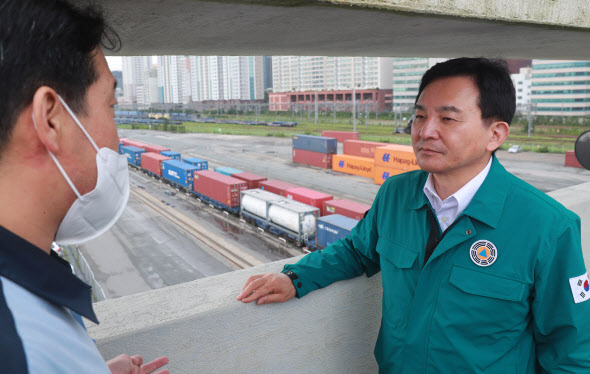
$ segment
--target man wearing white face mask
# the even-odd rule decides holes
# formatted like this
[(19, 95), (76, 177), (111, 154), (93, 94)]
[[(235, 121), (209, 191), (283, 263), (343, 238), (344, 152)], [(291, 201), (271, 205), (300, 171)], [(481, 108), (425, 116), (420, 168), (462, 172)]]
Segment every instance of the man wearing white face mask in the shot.
[(85, 328), (75, 317), (81, 315), (94, 322), (98, 322), (92, 308), (90, 288), (72, 274), (68, 265), (50, 250), (53, 241), (63, 244), (77, 244), (93, 239), (110, 228), (122, 213), (129, 194), (127, 163), (116, 151), (118, 144), (113, 108), (116, 103), (114, 92), (116, 82), (109, 70), (100, 46), (104, 38), (114, 47), (118, 39), (114, 33), (107, 34), (103, 18), (97, 10), (76, 8), (61, 0), (1, 0), (0, 5), (0, 83), (0, 195), (0, 360), (5, 373), (153, 373), (168, 362), (165, 356), (143, 365), (143, 357), (122, 355), (105, 363)]

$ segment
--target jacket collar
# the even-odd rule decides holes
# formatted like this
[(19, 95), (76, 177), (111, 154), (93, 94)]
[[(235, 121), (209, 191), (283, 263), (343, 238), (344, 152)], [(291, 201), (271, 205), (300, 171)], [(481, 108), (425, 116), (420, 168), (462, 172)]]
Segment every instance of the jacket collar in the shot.
[[(508, 190), (507, 185), (509, 182), (508, 176), (510, 175), (499, 162), (494, 154), (492, 163), (489, 173), (469, 204), (462, 213), (471, 217), (495, 229), (499, 222), (504, 206)], [(409, 204), (409, 208), (416, 210), (430, 204), (423, 191), (428, 175), (429, 174), (423, 171), (418, 180), (418, 185), (415, 190), (413, 199)]]
[(94, 322), (99, 323), (93, 310), (91, 298), (91, 287), (72, 274), (69, 263), (61, 258), (52, 250), (48, 256), (44, 251), (4, 228), (0, 225), (0, 275), (7, 278), (36, 295), (59, 306), (66, 307)]

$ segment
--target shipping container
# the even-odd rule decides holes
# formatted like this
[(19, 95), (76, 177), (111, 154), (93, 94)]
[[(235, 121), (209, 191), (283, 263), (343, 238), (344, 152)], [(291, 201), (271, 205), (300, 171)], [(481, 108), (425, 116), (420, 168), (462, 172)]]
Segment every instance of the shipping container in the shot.
[(322, 168), (331, 169), (333, 161), (333, 154), (328, 154), (320, 153), (297, 149), (292, 149), (293, 162), (301, 164), (313, 166)]
[(131, 146), (122, 146), (121, 148), (122, 154), (126, 156), (129, 164), (137, 166), (141, 166), (141, 153), (143, 153), (146, 151), (142, 149), (137, 147)]
[(209, 170), (194, 171), (194, 183), (193, 188), (196, 193), (221, 204), (220, 208), (232, 208), (240, 206), (241, 192), (247, 189), (247, 183), (242, 180), (228, 176)]
[(317, 244), (320, 249), (328, 246), (339, 240), (348, 236), (353, 228), (358, 224), (358, 220), (336, 214), (318, 218), (317, 237)]
[(298, 186), (289, 183), (276, 180), (271, 180), (269, 181), (260, 182), (260, 188), (269, 192), (277, 194), (282, 196), (286, 196), (286, 192), (291, 189), (297, 188)]
[(170, 148), (163, 147), (158, 145), (145, 144), (142, 148), (146, 150), (146, 152), (149, 152), (160, 153), (164, 151), (170, 151)]
[(388, 178), (392, 176), (400, 174), (405, 172), (405, 171), (397, 169), (386, 168), (382, 167), (375, 167), (375, 171), (374, 182), (377, 184), (382, 185), (385, 181)]
[(193, 157), (186, 157), (182, 159), (185, 162), (193, 165), (197, 167), (197, 170), (208, 170), (208, 161), (199, 158)]
[(375, 162), (373, 158), (360, 157), (341, 154), (339, 155), (333, 155), (332, 170), (340, 172), (360, 176), (369, 178), (374, 179), (374, 164)]
[(228, 176), (230, 176), (233, 174), (242, 173), (243, 171), (234, 168), (228, 167), (219, 167), (214, 169), (215, 172)]
[(394, 144), (381, 147), (379, 147), (375, 150), (375, 166), (379, 166), (393, 169), (397, 169), (405, 171), (416, 170), (420, 169), (413, 151), (413, 147), (406, 145), (392, 145)]
[(358, 220), (362, 219), (367, 211), (371, 208), (369, 207), (371, 206), (363, 204), (343, 199), (335, 199), (324, 202), (324, 209), (325, 215), (337, 214)]
[(260, 187), (260, 182), (267, 181), (267, 178), (251, 173), (245, 172), (240, 173), (232, 174), (231, 176), (235, 178), (240, 179), (246, 182), (247, 184), (247, 188), (250, 189), (256, 189)]
[(241, 210), (242, 216), (255, 222), (257, 226), (270, 231), (278, 235), (286, 235), (300, 244), (305, 243), (314, 247), (316, 246), (315, 240), (317, 220), (319, 216), (319, 209), (314, 207), (291, 200), (279, 195), (260, 189), (242, 191)]
[(334, 138), (339, 142), (341, 143), (346, 140), (360, 140), (360, 133), (358, 132), (344, 131), (322, 131), (320, 136)]
[(124, 145), (124, 143), (120, 142), (118, 148), (118, 153), (121, 154), (122, 154), (122, 148)]
[(305, 204), (313, 206), (320, 209), (320, 216), (324, 216), (324, 202), (326, 201), (333, 200), (333, 196), (317, 191), (312, 190), (306, 188), (298, 187), (286, 191), (285, 196), (286, 197)]
[(141, 165), (144, 170), (154, 175), (161, 177), (162, 175), (162, 162), (171, 159), (171, 158), (162, 155), (154, 152), (146, 152), (141, 154)]
[(583, 167), (579, 162), (576, 156), (575, 155), (575, 151), (566, 151), (565, 158), (565, 166), (583, 168)]
[(145, 143), (129, 139), (123, 138), (122, 142), (123, 142), (125, 146), (132, 146), (146, 150), (144, 148), (146, 144)]
[(162, 151), (161, 154), (162, 155), (170, 158), (176, 160), (181, 160), (181, 157), (180, 153), (172, 151)]
[(293, 135), (292, 140), (292, 144), (294, 149), (306, 150), (308, 151), (327, 154), (333, 154), (337, 153), (337, 140), (334, 138), (325, 137), (308, 135), (299, 134), (297, 135)]
[(192, 191), (193, 187), (193, 173), (197, 170), (195, 166), (181, 161), (175, 160), (167, 160), (162, 162), (162, 177), (169, 181), (172, 185), (186, 189), (184, 190)]
[(374, 158), (375, 156), (375, 152), (376, 148), (381, 147), (388, 145), (387, 143), (375, 142), (370, 141), (352, 140), (347, 140), (343, 142), (343, 153), (347, 155), (355, 156), (359, 157)]

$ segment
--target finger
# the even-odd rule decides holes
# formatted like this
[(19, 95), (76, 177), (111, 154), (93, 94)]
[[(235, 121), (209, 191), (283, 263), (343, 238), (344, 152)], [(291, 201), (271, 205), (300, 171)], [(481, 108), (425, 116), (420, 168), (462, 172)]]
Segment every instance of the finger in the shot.
[(130, 360), (131, 359), (133, 364), (137, 366), (141, 366), (143, 363), (143, 359), (142, 357), (138, 355), (133, 355), (135, 356), (130, 356)]
[(148, 374), (152, 373), (156, 370), (167, 364), (169, 361), (168, 357), (164, 356), (162, 356), (146, 364), (141, 367), (140, 374)]
[(277, 293), (277, 294), (272, 293), (272, 294), (267, 295), (258, 299), (257, 303), (259, 305), (272, 303), (281, 302), (287, 301), (287, 298), (285, 294), (281, 294)]
[(250, 276), (245, 283), (244, 286), (241, 291), (237, 298), (238, 300), (242, 297), (244, 296), (244, 292), (245, 290), (251, 283), (252, 282), (263, 277), (264, 275), (265, 274), (260, 274), (258, 275)]
[(241, 300), (250, 295), (257, 289), (259, 288), (266, 283), (266, 278), (261, 277), (250, 282), (240, 293), (236, 299)]
[(268, 285), (269, 284), (265, 284), (261, 286), (256, 288), (251, 294), (247, 296), (242, 299), (242, 302), (247, 303), (251, 302), (258, 299), (259, 298), (272, 293), (272, 291)]

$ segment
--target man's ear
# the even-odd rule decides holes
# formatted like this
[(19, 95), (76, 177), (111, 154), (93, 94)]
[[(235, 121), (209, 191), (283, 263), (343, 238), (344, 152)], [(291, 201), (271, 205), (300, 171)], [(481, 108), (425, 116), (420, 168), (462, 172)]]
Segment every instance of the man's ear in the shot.
[(59, 100), (58, 95), (51, 87), (43, 86), (36, 91), (33, 98), (32, 107), (32, 113), (34, 124), (40, 141), (52, 154), (59, 154), (61, 141), (64, 136), (63, 131), (66, 118), (64, 109)]
[(510, 130), (510, 126), (506, 122), (502, 121), (496, 121), (491, 124), (489, 128), (490, 128), (491, 134), (486, 150), (491, 152), (499, 148), (504, 142), (507, 138), (509, 134)]

